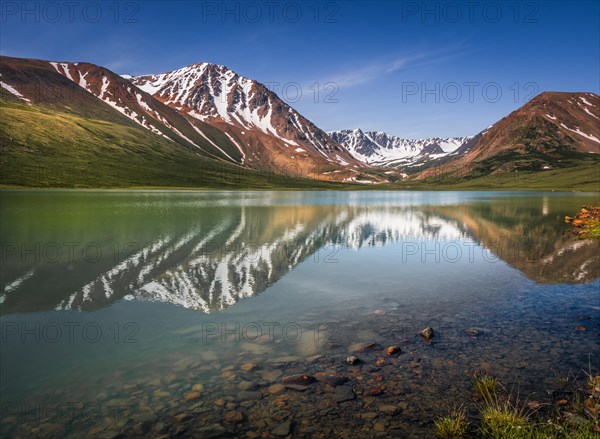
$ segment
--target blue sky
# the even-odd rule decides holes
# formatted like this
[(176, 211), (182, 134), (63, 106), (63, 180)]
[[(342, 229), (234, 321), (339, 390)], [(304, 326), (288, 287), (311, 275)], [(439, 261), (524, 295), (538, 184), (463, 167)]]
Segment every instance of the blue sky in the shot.
[(600, 1), (459, 1), (449, 2), (395, 1), (373, 2), (345, 1), (256, 1), (249, 2), (193, 1), (169, 2), (165, 1), (75, 2), (2, 2), (0, 51), (3, 55), (65, 61), (89, 61), (122, 74), (160, 73), (202, 61), (226, 65), (240, 74), (267, 84), (291, 105), (325, 130), (356, 128), (385, 131), (403, 137), (455, 136), (474, 134), (501, 118), (541, 91), (600, 91)]

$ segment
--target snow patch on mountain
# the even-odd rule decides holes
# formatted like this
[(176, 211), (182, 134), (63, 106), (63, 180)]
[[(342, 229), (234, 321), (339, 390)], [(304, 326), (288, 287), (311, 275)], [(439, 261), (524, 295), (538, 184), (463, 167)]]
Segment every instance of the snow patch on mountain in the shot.
[(203, 122), (210, 123), (221, 121), (248, 131), (259, 131), (279, 140), (284, 147), (291, 145), (313, 153), (317, 152), (329, 161), (335, 161), (345, 166), (354, 160), (322, 131), (290, 107), (275, 94), (259, 82), (241, 76), (224, 66), (206, 63), (198, 63), (166, 73), (138, 76), (131, 80), (136, 86), (168, 105)]
[(570, 131), (580, 135), (584, 137), (597, 143), (600, 143), (600, 139), (599, 139), (594, 136), (590, 134), (587, 134), (579, 130), (579, 128), (573, 129), (569, 128), (562, 123), (560, 125), (564, 128)]
[(30, 99), (26, 98), (17, 90), (12, 86), (2, 81), (0, 81), (0, 86), (6, 90), (10, 93), (22, 100), (26, 102), (31, 102)]

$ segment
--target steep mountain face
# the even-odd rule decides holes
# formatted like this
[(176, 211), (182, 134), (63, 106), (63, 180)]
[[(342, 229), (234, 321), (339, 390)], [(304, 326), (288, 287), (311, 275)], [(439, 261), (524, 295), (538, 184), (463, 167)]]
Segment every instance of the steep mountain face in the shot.
[(53, 62), (2, 57), (0, 64), (0, 85), (7, 96), (18, 102), (30, 105), (44, 105), (60, 111), (98, 120), (108, 121), (144, 129), (174, 144), (188, 149), (207, 157), (238, 163), (243, 155), (230, 140), (210, 126), (199, 121), (191, 121), (178, 112), (157, 100), (125, 79), (107, 69), (88, 63)]
[[(546, 92), (539, 95), (477, 136), (477, 140), (467, 153), (445, 164), (441, 170), (445, 175), (467, 177), (518, 171), (540, 171), (570, 166), (571, 160), (584, 157), (589, 154), (600, 154), (600, 96), (592, 93)], [(416, 178), (428, 178), (441, 169), (428, 169), (416, 175)]]
[[(263, 168), (266, 163), (273, 163), (275, 167), (281, 167), (306, 173), (311, 177), (324, 178), (335, 175), (342, 179), (348, 179), (359, 174), (362, 164), (325, 133), (293, 109), (261, 83), (241, 76), (223, 66), (205, 63), (198, 63), (168, 73), (133, 77), (131, 82), (164, 103), (186, 115), (219, 128), (236, 144), (243, 153), (241, 163), (254, 168)], [(342, 173), (331, 173), (336, 169)]]
[(380, 166), (404, 167), (453, 154), (469, 141), (472, 137), (438, 138), (414, 139), (404, 139), (381, 132), (368, 131), (364, 132), (360, 129), (329, 132), (330, 136), (345, 147), (355, 157), (365, 163)]
[[(2, 164), (12, 156), (21, 158), (23, 151), (35, 152), (26, 163), (40, 162), (43, 166), (51, 160), (92, 163), (82, 155), (106, 155), (106, 161), (110, 162), (110, 151), (115, 153), (114, 163), (105, 163), (110, 167), (122, 165), (140, 175), (139, 179), (127, 179), (126, 184), (186, 186), (188, 181), (194, 185), (226, 180), (225, 175), (242, 175), (250, 183), (298, 177), (335, 181), (371, 183), (388, 180), (382, 173), (371, 172), (325, 133), (292, 109), (261, 84), (239, 76), (223, 67), (209, 64), (199, 64), (168, 74), (143, 79), (117, 75), (109, 70), (89, 63), (73, 62), (55, 62), (7, 57), (0, 57), (0, 100), (3, 104), (5, 120), (0, 131), (0, 145), (11, 154), (3, 156)], [(207, 167), (189, 154), (217, 161)], [(9, 175), (2, 182), (9, 184), (28, 185)], [(33, 120), (28, 131), (22, 129), (24, 115)], [(60, 177), (41, 185), (61, 185)], [(247, 170), (259, 171), (260, 175), (245, 177)], [(84, 141), (89, 142), (84, 154), (79, 153)], [(241, 166), (237, 171), (219, 163)], [(56, 163), (49, 163), (48, 168), (57, 168)], [(56, 151), (46, 150), (51, 143)], [(168, 164), (172, 161), (178, 162), (177, 167)], [(88, 184), (82, 180), (71, 184)], [(35, 116), (24, 108), (40, 114)]]
[(504, 149), (519, 149), (525, 151), (537, 150), (541, 152), (548, 152), (556, 149), (565, 148), (575, 151), (600, 154), (600, 96), (592, 93), (569, 93), (547, 92), (539, 95), (522, 107), (493, 125), (474, 148), (469, 158), (474, 157), (485, 157)]

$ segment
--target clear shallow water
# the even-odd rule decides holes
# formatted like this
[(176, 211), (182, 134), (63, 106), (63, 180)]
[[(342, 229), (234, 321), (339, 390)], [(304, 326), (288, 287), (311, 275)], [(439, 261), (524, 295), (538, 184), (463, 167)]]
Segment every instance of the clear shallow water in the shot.
[[(4, 191), (1, 195), (2, 266), (0, 291), (2, 428), (5, 434), (73, 437), (162, 434), (205, 436), (210, 432), (272, 434), (290, 432), (299, 437), (327, 436), (385, 428), (385, 435), (428, 435), (433, 417), (469, 399), (471, 374), (477, 370), (495, 374), (506, 384), (517, 383), (523, 393), (543, 400), (557, 377), (588, 367), (588, 355), (598, 350), (600, 254), (597, 244), (573, 240), (563, 219), (585, 204), (598, 203), (598, 194), (490, 192), (250, 192)], [(334, 388), (318, 382), (299, 390), (277, 388), (283, 376), (335, 371), (349, 381)], [(343, 362), (358, 341), (377, 345), (357, 354), (363, 362), (355, 367)], [(424, 344), (417, 332), (427, 325), (437, 331), (432, 344)], [(386, 358), (384, 348), (398, 344), (403, 353)], [(477, 336), (466, 334), (465, 329), (478, 328)], [(377, 413), (373, 420), (361, 413)], [(573, 329), (584, 324), (586, 332)]]

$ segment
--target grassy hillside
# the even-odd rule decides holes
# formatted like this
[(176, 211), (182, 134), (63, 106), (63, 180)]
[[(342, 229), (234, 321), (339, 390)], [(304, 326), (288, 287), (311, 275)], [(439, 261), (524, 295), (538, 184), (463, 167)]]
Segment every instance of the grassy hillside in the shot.
[(240, 188), (340, 188), (344, 185), (258, 172), (207, 158), (194, 151), (185, 149), (142, 128), (106, 121), (85, 118), (77, 115), (61, 112), (45, 106), (28, 106), (3, 100), (0, 104), (0, 182), (3, 186), (28, 187), (94, 187), (103, 188), (152, 187)]
[(435, 175), (423, 180), (417, 180), (405, 182), (398, 185), (408, 189), (433, 190), (449, 189), (460, 190), (490, 190), (494, 189), (509, 190), (545, 190), (568, 191), (600, 191), (600, 156), (588, 155), (569, 159), (564, 167), (540, 171), (528, 171), (518, 170), (495, 174), (485, 174), (478, 171), (478, 175), (470, 172), (465, 175), (451, 175), (447, 174)]

